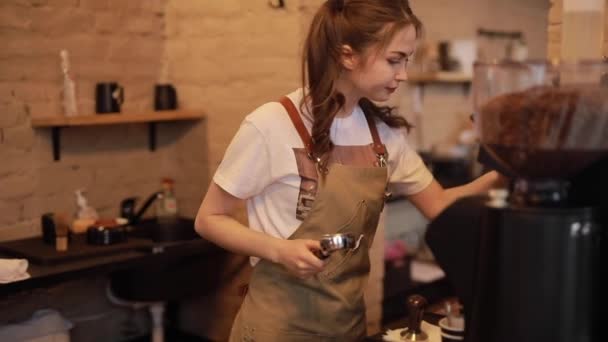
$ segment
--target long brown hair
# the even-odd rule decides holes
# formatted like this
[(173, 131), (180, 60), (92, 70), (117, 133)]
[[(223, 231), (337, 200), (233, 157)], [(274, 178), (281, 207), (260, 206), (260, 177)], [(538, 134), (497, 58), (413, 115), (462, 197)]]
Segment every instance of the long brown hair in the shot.
[[(397, 32), (409, 25), (414, 25), (417, 35), (421, 34), (422, 24), (412, 11), (407, 0), (328, 0), (322, 5), (313, 18), (304, 46), (302, 62), (302, 79), (305, 95), (301, 104), (301, 108), (310, 104), (309, 110), (314, 118), (311, 135), (313, 140), (313, 155), (324, 160), (327, 154), (333, 147), (329, 134), (330, 128), (334, 118), (345, 102), (345, 97), (335, 89), (335, 83), (341, 72), (341, 47), (346, 44), (350, 46), (355, 53), (363, 53), (366, 48), (378, 43), (381, 49), (386, 47)], [(365, 97), (358, 102), (365, 114), (378, 118), (391, 127), (404, 127), (408, 130), (412, 127), (405, 118), (394, 114), (394, 108), (386, 106), (378, 106)]]

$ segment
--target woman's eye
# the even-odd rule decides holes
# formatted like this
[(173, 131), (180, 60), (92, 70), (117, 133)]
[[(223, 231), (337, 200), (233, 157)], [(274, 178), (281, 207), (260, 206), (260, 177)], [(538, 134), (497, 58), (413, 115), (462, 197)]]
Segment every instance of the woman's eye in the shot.
[(402, 61), (399, 59), (390, 59), (388, 60), (389, 64), (393, 65), (398, 64)]

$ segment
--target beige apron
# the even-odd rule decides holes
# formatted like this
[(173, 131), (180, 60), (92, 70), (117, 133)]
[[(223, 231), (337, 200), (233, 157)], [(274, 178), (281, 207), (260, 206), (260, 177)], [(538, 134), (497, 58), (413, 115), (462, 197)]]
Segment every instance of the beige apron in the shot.
[[(281, 265), (263, 259), (254, 267), (247, 294), (232, 327), (230, 341), (266, 342), (331, 341), (360, 341), (366, 336), (366, 325), (363, 295), (370, 269), (369, 251), (383, 206), (387, 179), (387, 171), (385, 165), (386, 151), (379, 138), (374, 121), (367, 119), (374, 142), (364, 149), (369, 165), (364, 167), (353, 167), (330, 162), (327, 174), (319, 179), (318, 191), (308, 215), (289, 239), (320, 239), (323, 234), (348, 233), (363, 236), (357, 249), (346, 252), (335, 252), (330, 256), (324, 269), (313, 277), (303, 280), (292, 275)], [(280, 101), (286, 108), (305, 145), (307, 152), (311, 151), (311, 139), (297, 111), (289, 99), (284, 98)]]

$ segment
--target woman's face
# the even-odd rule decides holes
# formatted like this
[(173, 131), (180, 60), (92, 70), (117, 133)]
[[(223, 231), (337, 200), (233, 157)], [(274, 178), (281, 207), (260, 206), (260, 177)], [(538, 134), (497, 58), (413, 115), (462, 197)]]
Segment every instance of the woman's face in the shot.
[(407, 80), (406, 66), (415, 49), (416, 43), (416, 31), (413, 25), (410, 25), (398, 31), (386, 47), (386, 49), (378, 51), (378, 46), (373, 46), (369, 48), (362, 54), (353, 55), (350, 67), (346, 65), (345, 79), (350, 85), (350, 96), (365, 97), (371, 100), (380, 102), (388, 100), (391, 94), (395, 92), (401, 82)]

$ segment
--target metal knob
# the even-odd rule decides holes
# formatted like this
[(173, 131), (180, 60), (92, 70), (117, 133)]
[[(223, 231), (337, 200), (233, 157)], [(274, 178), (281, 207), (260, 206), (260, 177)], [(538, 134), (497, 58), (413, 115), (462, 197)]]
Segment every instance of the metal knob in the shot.
[(407, 302), (408, 314), (408, 328), (401, 333), (402, 341), (428, 341), (428, 335), (422, 331), (421, 326), (425, 308), (427, 304), (427, 302), (425, 298), (419, 295), (413, 295), (408, 298)]

